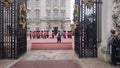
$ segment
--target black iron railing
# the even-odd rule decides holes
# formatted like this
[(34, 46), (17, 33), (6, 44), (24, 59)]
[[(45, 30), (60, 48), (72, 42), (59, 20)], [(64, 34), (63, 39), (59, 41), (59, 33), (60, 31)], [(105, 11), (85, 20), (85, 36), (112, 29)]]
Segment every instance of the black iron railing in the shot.
[[(99, 33), (99, 34), (97, 32), (101, 30), (100, 29), (100, 27), (98, 30), (98, 26), (99, 26), (100, 22), (100, 17), (96, 15), (98, 15), (98, 10), (97, 8), (99, 7), (97, 7), (99, 3), (98, 4), (97, 0), (91, 0), (91, 2), (83, 0), (75, 0), (75, 5), (78, 5), (79, 8), (78, 9), (79, 12), (78, 17), (79, 15), (78, 19), (79, 17), (78, 21), (77, 18), (74, 16), (74, 20), (76, 24), (76, 19), (78, 22), (77, 24), (78, 24), (76, 29), (75, 30), (75, 40), (74, 38), (75, 42), (75, 51), (80, 58), (89, 57), (97, 57), (97, 47), (98, 37), (99, 39), (100, 37), (100, 31)], [(99, 24), (98, 24), (98, 18), (99, 20)], [(76, 14), (76, 12), (73, 13)], [(99, 37), (97, 36), (99, 35)], [(99, 11), (100, 13), (100, 10)]]
[(20, 8), (18, 8), (21, 3), (25, 3), (26, 5), (26, 0), (13, 0), (15, 1), (11, 3), (7, 3), (9, 4), (7, 8), (6, 6), (8, 5), (4, 4), (4, 2), (0, 2), (0, 59), (8, 59), (8, 58), (12, 59), (16, 59), (18, 58), (27, 51), (26, 45), (27, 47), (26, 40), (26, 29), (22, 29), (21, 25), (19, 23), (18, 18), (19, 20), (18, 11), (19, 13), (18, 9)]

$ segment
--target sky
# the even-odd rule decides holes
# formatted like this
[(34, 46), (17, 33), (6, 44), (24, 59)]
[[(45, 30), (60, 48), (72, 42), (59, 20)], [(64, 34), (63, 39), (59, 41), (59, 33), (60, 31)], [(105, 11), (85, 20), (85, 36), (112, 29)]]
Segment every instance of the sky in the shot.
[(74, 0), (71, 0), (71, 23), (73, 23), (73, 13), (74, 7), (73, 9), (74, 5)]

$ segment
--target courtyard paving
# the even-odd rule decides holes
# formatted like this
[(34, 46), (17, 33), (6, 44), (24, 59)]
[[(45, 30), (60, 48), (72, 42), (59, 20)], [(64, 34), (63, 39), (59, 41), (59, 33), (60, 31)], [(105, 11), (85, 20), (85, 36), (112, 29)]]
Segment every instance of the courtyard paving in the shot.
[[(44, 42), (49, 40), (49, 42), (52, 41), (56, 41), (56, 39), (50, 39), (52, 40), (48, 39), (42, 39), (36, 40), (38, 39), (33, 40), (29, 40), (28, 38), (28, 46), (27, 44), (28, 48), (28, 52), (21, 57), (21, 58), (14, 60), (4, 59), (6, 60), (0, 60), (0, 68), (9, 68), (16, 63), (20, 61), (34, 61), (49, 60), (73, 60), (74, 62), (75, 63), (81, 65), (79, 66), (83, 66), (80, 68), (120, 68), (120, 66), (112, 66), (108, 63), (103, 61), (103, 60), (96, 58), (78, 58), (76, 54), (73, 50), (31, 50), (30, 46), (31, 47), (30, 43), (31, 45), (31, 42), (40, 42), (38, 41)], [(64, 41), (72, 41), (73, 43), (73, 39), (67, 39), (69, 40), (65, 39), (61, 39)]]

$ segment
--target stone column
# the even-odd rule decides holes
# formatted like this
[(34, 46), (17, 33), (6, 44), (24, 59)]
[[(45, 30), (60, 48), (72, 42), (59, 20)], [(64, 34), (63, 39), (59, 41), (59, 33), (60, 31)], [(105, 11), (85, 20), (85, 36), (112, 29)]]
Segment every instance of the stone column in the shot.
[(109, 48), (108, 48), (107, 44), (107, 40), (110, 35), (110, 29), (114, 28), (113, 27), (112, 20), (112, 16), (111, 18), (112, 14), (112, 0), (102, 0), (103, 4), (102, 2), (102, 11), (101, 9), (102, 13), (101, 16), (102, 14), (101, 21), (101, 43), (98, 47), (98, 58), (99, 58), (107, 62), (111, 61), (110, 60)]

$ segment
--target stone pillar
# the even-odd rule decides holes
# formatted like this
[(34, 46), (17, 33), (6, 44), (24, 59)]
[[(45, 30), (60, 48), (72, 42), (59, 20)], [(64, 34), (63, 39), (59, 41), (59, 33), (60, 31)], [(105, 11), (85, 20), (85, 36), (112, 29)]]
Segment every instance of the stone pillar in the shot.
[(102, 13), (101, 16), (102, 14), (101, 21), (101, 43), (98, 47), (98, 58), (99, 58), (107, 62), (111, 61), (110, 60), (109, 48), (108, 48), (107, 44), (107, 40), (110, 35), (110, 29), (114, 28), (113, 27), (112, 20), (112, 16), (111, 18), (112, 14), (112, 0), (102, 0), (103, 4), (102, 2), (102, 11), (101, 9)]

